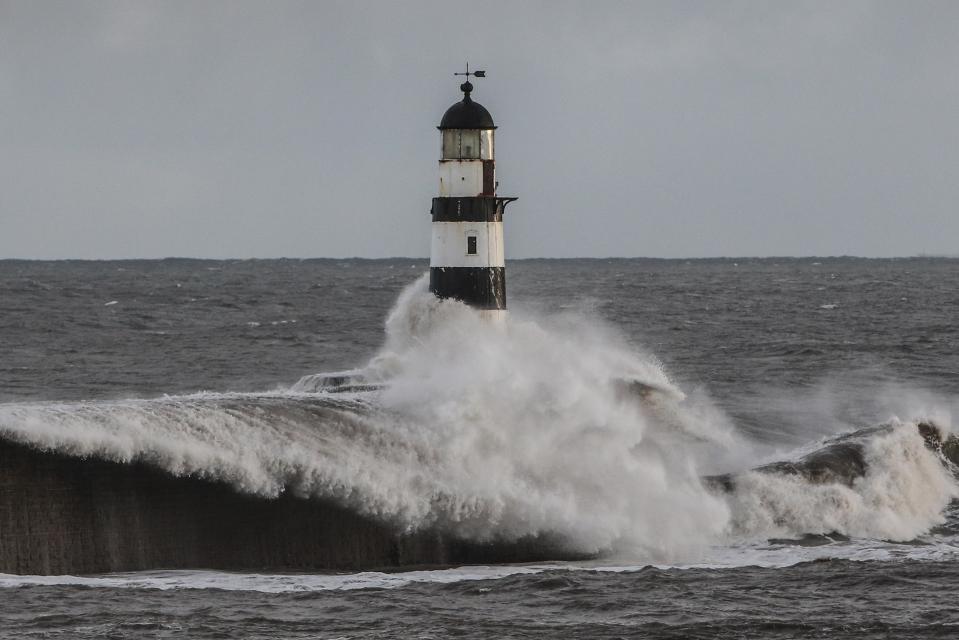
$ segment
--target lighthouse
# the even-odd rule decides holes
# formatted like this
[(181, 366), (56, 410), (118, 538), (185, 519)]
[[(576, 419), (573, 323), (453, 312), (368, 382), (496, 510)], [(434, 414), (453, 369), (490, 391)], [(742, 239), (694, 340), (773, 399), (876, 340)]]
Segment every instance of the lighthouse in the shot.
[(492, 316), (502, 316), (506, 309), (505, 264), (503, 216), (506, 205), (518, 198), (497, 196), (494, 144), (495, 124), (488, 110), (472, 99), (473, 84), (469, 81), (470, 77), (485, 77), (485, 71), (470, 72), (467, 64), (467, 72), (454, 74), (467, 77), (460, 87), (464, 98), (447, 109), (440, 122), (441, 146), (439, 165), (439, 195), (432, 200), (432, 232), (430, 270), (430, 289), (437, 297), (457, 299)]

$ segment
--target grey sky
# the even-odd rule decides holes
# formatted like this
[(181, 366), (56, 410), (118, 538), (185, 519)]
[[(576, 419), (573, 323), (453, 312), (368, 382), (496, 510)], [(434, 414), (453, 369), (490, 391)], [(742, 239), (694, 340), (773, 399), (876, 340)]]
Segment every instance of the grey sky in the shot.
[(438, 122), (444, 110), (461, 96), (452, 74), (468, 60), (489, 75), (476, 81), (474, 98), (489, 109), (497, 123), (497, 166), (501, 193), (521, 197), (507, 212), (507, 258), (536, 256), (901, 255), (959, 252), (959, 2), (454, 2), (57, 2), (0, 0), (0, 258), (426, 256), (429, 252), (429, 204), (437, 188)]

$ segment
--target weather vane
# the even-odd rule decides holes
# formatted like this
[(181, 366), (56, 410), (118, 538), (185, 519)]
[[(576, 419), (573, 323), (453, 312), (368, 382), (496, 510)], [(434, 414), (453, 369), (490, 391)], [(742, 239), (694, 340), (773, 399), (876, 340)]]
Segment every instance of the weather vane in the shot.
[(481, 78), (485, 77), (485, 70), (479, 70), (472, 72), (469, 71), (469, 64), (467, 61), (466, 66), (466, 71), (454, 73), (454, 76), (467, 76), (467, 82), (469, 76)]

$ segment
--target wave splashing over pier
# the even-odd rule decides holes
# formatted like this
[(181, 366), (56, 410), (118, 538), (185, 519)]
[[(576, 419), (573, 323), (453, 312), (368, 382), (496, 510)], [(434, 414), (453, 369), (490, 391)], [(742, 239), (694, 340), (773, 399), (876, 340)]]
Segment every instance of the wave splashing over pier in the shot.
[[(495, 324), (461, 303), (436, 300), (423, 277), (404, 291), (386, 322), (386, 344), (364, 368), (338, 376), (307, 376), (289, 388), (266, 393), (208, 393), (152, 399), (64, 403), (16, 403), (0, 405), (0, 430), (9, 439), (73, 456), (146, 462), (172, 474), (225, 482), (241, 492), (272, 498), (288, 492), (300, 497), (328, 499), (409, 532), (433, 527), (473, 541), (509, 541), (537, 534), (553, 535), (570, 551), (586, 554), (612, 553), (658, 561), (694, 559), (709, 546), (736, 540), (830, 534), (908, 540), (943, 522), (942, 511), (957, 494), (956, 483), (941, 455), (925, 444), (915, 422), (897, 422), (860, 437), (864, 463), (861, 473), (831, 481), (771, 470), (747, 471), (767, 450), (741, 436), (705, 395), (681, 393), (654, 357), (644, 354), (601, 323), (573, 314), (538, 320), (516, 316)], [(733, 490), (720, 491), (702, 476), (739, 469)]]

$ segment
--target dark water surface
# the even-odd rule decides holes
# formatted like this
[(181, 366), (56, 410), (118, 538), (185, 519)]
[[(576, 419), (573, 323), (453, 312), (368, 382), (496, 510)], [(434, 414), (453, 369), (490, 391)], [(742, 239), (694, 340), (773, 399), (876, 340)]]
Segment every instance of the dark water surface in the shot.
[[(459, 579), (440, 572), (407, 584), (387, 584), (375, 576), (361, 589), (341, 590), (295, 576), (243, 580), (243, 576), (221, 575), (213, 586), (204, 586), (205, 574), (174, 574), (174, 586), (161, 575), (139, 574), (109, 582), (44, 584), (12, 577), (0, 587), (0, 638), (448, 638), (666, 637), (671, 638), (870, 638), (959, 637), (959, 587), (953, 513), (939, 533), (899, 546), (881, 541), (839, 541), (811, 549), (800, 544), (777, 546), (773, 558), (756, 549), (710, 568), (658, 568), (631, 566), (615, 572), (572, 565), (482, 579)], [(509, 263), (508, 302), (516, 317), (586, 314), (611, 324), (639, 349), (655, 355), (684, 391), (709, 395), (744, 435), (785, 447), (879, 421), (915, 406), (951, 413), (959, 396), (959, 259), (836, 259), (642, 260), (534, 260)], [(384, 341), (383, 323), (401, 290), (427, 270), (425, 260), (333, 260), (32, 262), (0, 260), (0, 402), (14, 403), (154, 397), (200, 391), (264, 391), (289, 386), (306, 374), (361, 366)]]
[(4, 637), (57, 637), (69, 628), (64, 637), (171, 638), (491, 638), (616, 638), (639, 637), (676, 638), (954, 638), (959, 630), (957, 571), (953, 563), (850, 562), (833, 560), (800, 564), (780, 569), (745, 567), (734, 570), (666, 570), (647, 568), (621, 573), (562, 570), (483, 581), (412, 585), (400, 588), (272, 594), (249, 591), (64, 588), (28, 586), (4, 590), (3, 621), (10, 630)]

